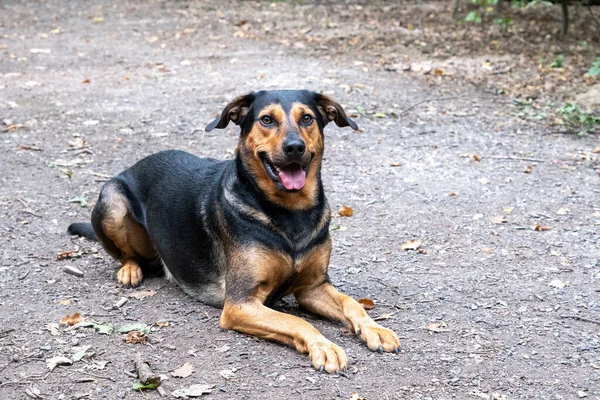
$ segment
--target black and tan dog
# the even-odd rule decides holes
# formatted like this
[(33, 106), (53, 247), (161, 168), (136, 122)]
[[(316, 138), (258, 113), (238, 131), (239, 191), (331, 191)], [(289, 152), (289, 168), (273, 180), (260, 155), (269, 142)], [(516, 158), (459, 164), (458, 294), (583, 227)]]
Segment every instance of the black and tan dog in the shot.
[(224, 161), (197, 157), (181, 151), (163, 151), (143, 159), (105, 184), (92, 214), (92, 224), (71, 224), (68, 232), (100, 241), (106, 251), (122, 263), (117, 279), (126, 286), (138, 286), (142, 279), (142, 266), (161, 262), (166, 274), (188, 294), (209, 305), (223, 308), (219, 326), (290, 345), (302, 353), (308, 353), (315, 368), (332, 372), (344, 370), (347, 364), (346, 353), (311, 325), (300, 318), (276, 311), (266, 306), (289, 294), (293, 294), (300, 305), (309, 311), (344, 323), (375, 351), (397, 352), (401, 343), (395, 333), (373, 321), (358, 302), (336, 290), (330, 282), (328, 274), (331, 246), (329, 231), (330, 213), (321, 182), (321, 166), (324, 149), (323, 128), (331, 120), (341, 127), (358, 128), (338, 103), (326, 96), (308, 91), (262, 91), (239, 96), (227, 105), (218, 118), (206, 127), (206, 131), (225, 128), (231, 120), (242, 128), (234, 160)]

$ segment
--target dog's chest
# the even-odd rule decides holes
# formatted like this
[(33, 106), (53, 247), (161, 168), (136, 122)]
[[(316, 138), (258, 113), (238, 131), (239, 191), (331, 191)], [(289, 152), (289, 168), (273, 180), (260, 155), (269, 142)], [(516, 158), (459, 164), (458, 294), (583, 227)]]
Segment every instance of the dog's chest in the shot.
[(295, 216), (287, 219), (277, 221), (276, 226), (288, 241), (291, 247), (291, 256), (295, 258), (296, 253), (302, 252), (316, 233), (317, 223), (310, 218), (299, 216)]
[(330, 241), (327, 241), (321, 245), (313, 247), (311, 250), (293, 259), (291, 263), (287, 265), (279, 265), (275, 268), (281, 268), (281, 274), (273, 274), (280, 277), (279, 281), (274, 285), (274, 289), (268, 297), (267, 303), (272, 303), (277, 301), (287, 295), (295, 292), (300, 289), (322, 283), (327, 276), (327, 272), (331, 247)]

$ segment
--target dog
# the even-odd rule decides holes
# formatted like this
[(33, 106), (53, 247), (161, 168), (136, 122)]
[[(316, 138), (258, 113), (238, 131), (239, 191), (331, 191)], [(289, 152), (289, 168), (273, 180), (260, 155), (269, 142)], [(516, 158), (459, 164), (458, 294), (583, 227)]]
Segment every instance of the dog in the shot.
[(68, 233), (98, 240), (107, 252), (122, 263), (116, 278), (125, 286), (138, 286), (143, 279), (142, 269), (162, 264), (166, 276), (177, 283), (186, 293), (206, 304), (221, 308), (220, 327), (283, 343), (309, 355), (313, 367), (331, 373), (347, 370), (347, 356), (341, 348), (327, 339), (312, 325), (298, 317), (276, 311), (267, 306), (292, 293), (300, 306), (312, 313), (342, 322), (365, 342), (372, 351), (399, 353), (400, 341), (394, 332), (377, 324), (358, 302), (336, 290), (329, 279), (328, 270), (332, 245), (329, 230), (331, 215), (321, 182), (321, 168), (324, 150), (324, 128), (331, 120), (341, 127), (359, 128), (336, 101), (325, 95), (305, 90), (253, 91), (235, 98), (205, 130), (224, 129), (233, 121), (241, 130), (234, 160), (219, 161), (173, 150), (158, 152), (143, 159), (106, 183), (92, 212), (91, 224), (77, 223), (69, 225)]

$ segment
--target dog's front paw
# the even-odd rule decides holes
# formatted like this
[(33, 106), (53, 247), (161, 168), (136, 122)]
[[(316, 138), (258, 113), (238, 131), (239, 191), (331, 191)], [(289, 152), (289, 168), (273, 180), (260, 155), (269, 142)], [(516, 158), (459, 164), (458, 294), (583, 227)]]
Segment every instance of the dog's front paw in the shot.
[(344, 371), (347, 366), (347, 357), (345, 351), (335, 344), (323, 337), (308, 345), (309, 357), (311, 358), (312, 364), (315, 368), (321, 371), (326, 371), (330, 373)]
[(363, 341), (365, 341), (369, 349), (373, 351), (386, 352), (394, 352), (398, 353), (400, 349), (400, 341), (395, 332), (376, 323), (372, 321), (372, 323), (360, 325), (360, 336)]
[(133, 262), (127, 262), (118, 270), (117, 277), (118, 281), (126, 287), (136, 287), (140, 285), (143, 279), (142, 270), (140, 266)]

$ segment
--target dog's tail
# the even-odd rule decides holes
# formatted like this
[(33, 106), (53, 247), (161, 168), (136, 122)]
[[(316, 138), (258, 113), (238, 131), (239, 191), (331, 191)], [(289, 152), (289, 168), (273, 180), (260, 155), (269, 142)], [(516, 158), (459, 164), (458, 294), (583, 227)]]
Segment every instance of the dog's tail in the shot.
[(68, 226), (68, 233), (72, 235), (76, 235), (81, 236), (94, 241), (98, 241), (97, 235), (95, 233), (91, 224), (89, 223), (74, 223)]

